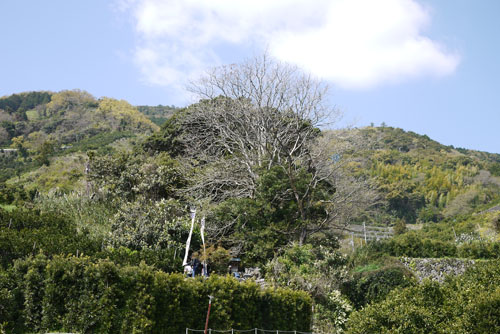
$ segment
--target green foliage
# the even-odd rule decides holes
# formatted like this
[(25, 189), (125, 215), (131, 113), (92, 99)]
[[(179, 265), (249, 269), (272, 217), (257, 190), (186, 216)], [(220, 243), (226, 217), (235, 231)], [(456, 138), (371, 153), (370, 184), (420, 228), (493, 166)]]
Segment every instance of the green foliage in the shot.
[(444, 257), (456, 257), (478, 259), (493, 259), (500, 258), (500, 243), (489, 235), (483, 237), (478, 233), (477, 228), (481, 225), (490, 227), (489, 215), (479, 215), (458, 217), (452, 221), (445, 221), (438, 223), (425, 224), (421, 230), (410, 231), (392, 238), (369, 243), (366, 247), (367, 250), (376, 254), (385, 254), (397, 257), (403, 256), (424, 258), (427, 257), (437, 258)]
[(282, 289), (263, 289), (253, 282), (240, 283), (229, 277), (212, 276), (208, 279), (187, 279), (179, 274), (165, 274), (145, 265), (120, 267), (107, 260), (93, 261), (86, 257), (54, 257), (51, 261), (42, 255), (17, 262), (8, 272), (0, 272), (0, 298), (10, 301), (9, 308), (0, 308), (8, 322), (7, 329), (19, 333), (57, 330), (86, 333), (98, 332), (105, 333), (181, 333), (187, 328), (203, 328), (209, 294), (215, 296), (212, 306), (209, 327), (222, 329), (237, 328), (277, 328), (285, 330), (309, 331), (311, 319), (311, 299), (306, 293)]
[(111, 230), (109, 222), (110, 218), (116, 213), (117, 209), (109, 202), (92, 199), (88, 197), (78, 193), (63, 194), (55, 192), (50, 192), (46, 194), (39, 194), (33, 199), (34, 207), (42, 212), (57, 212), (64, 216), (77, 230), (87, 230), (92, 237), (101, 238), (108, 236)]
[(182, 254), (177, 250), (172, 248), (160, 249), (156, 249), (144, 248), (140, 250), (135, 250), (121, 246), (117, 248), (108, 247), (92, 256), (95, 259), (106, 259), (123, 266), (127, 265), (130, 266), (137, 266), (142, 263), (168, 273), (182, 272)]
[(26, 111), (34, 108), (40, 105), (44, 105), (50, 102), (52, 94), (48, 92), (28, 92), (26, 93), (16, 94), (6, 97), (0, 98), (0, 108), (10, 113), (14, 114), (17, 120), (27, 120)]
[(95, 150), (99, 154), (111, 153), (112, 151), (109, 145), (118, 140), (125, 138), (132, 138), (136, 136), (132, 131), (113, 131), (109, 132), (105, 132), (99, 133), (94, 136), (89, 137), (81, 140), (72, 144), (71, 146), (60, 152), (60, 154), (66, 154), (74, 152), (86, 152), (91, 150)]
[(178, 189), (183, 187), (186, 183), (182, 168), (178, 161), (171, 158), (167, 153), (162, 153), (152, 156), (147, 156), (131, 153), (118, 153), (115, 155), (98, 157), (94, 155), (89, 155), (89, 169), (88, 180), (92, 183), (95, 190), (105, 197), (133, 200), (140, 196), (141, 197), (154, 200), (174, 198), (179, 198)]
[(277, 286), (286, 287), (307, 291), (311, 294), (315, 303), (315, 310), (313, 324), (314, 331), (320, 333), (341, 333), (352, 308), (349, 303), (340, 293), (338, 289), (346, 274), (345, 266), (346, 258), (339, 253), (321, 246), (315, 248), (311, 245), (302, 246), (295, 244), (286, 249), (282, 255), (269, 262), (266, 267), (266, 280)]
[(17, 209), (10, 212), (0, 209), (0, 265), (5, 268), (11, 265), (15, 259), (23, 258), (29, 255), (35, 255), (41, 252), (46, 255), (63, 254), (74, 254), (78, 253), (95, 254), (100, 250), (102, 241), (96, 239), (90, 238), (86, 231), (77, 231), (69, 221), (58, 215), (53, 213), (44, 213), (34, 210), (23, 210)]
[(231, 226), (220, 239), (224, 248), (229, 249), (235, 245), (240, 246), (242, 260), (245, 265), (250, 266), (262, 266), (282, 247), (288, 242), (279, 222), (273, 221), (272, 216), (273, 212), (268, 203), (258, 201), (251, 199), (243, 198), (241, 199), (230, 199), (221, 203), (214, 208), (211, 214), (207, 217), (207, 221), (232, 222)]
[(183, 108), (172, 115), (169, 119), (164, 122), (159, 131), (155, 133), (145, 140), (142, 146), (145, 151), (153, 153), (158, 152), (166, 152), (174, 158), (184, 153), (186, 148), (181, 137), (182, 131), (181, 120), (185, 111)]
[(157, 125), (154, 124), (134, 107), (124, 100), (117, 100), (109, 98), (103, 98), (98, 101), (98, 106), (97, 113), (104, 118), (113, 118), (112, 127), (119, 130), (124, 130), (132, 128), (150, 130), (155, 131), (159, 129)]
[(111, 221), (111, 236), (109, 240), (110, 244), (116, 247), (123, 246), (132, 249), (139, 250), (148, 248), (153, 250), (166, 249), (176, 250), (179, 254), (184, 247), (184, 243), (189, 232), (189, 217), (181, 204), (174, 200), (159, 200), (161, 201), (147, 203), (135, 202), (123, 205), (114, 216)]
[(398, 219), (395, 224), (394, 229), (394, 234), (396, 235), (400, 235), (405, 233), (406, 231), (407, 233), (407, 228), (404, 220), (402, 219)]
[(349, 320), (348, 333), (353, 334), (360, 333), (420, 333), (424, 334), (467, 333), (498, 333), (500, 327), (498, 286), (500, 282), (500, 266), (498, 261), (489, 261), (485, 263), (478, 263), (475, 268), (469, 270), (463, 275), (450, 279), (442, 285), (434, 282), (427, 281), (422, 284), (403, 289), (397, 289), (391, 292), (385, 300), (372, 304), (354, 313)]
[(193, 257), (201, 260), (206, 262), (210, 268), (210, 271), (215, 274), (224, 275), (228, 273), (228, 265), (231, 259), (231, 255), (229, 251), (221, 246), (217, 245), (210, 245), (205, 251), (199, 250), (201, 251), (193, 253)]
[(311, 174), (303, 169), (297, 169), (293, 185), (296, 194), (300, 196), (300, 203), (290, 190), (292, 186), (291, 181), (281, 167), (276, 166), (261, 172), (253, 198), (245, 198), (229, 199), (220, 203), (214, 207), (212, 215), (208, 216), (207, 220), (219, 222), (225, 222), (232, 227), (226, 233), (227, 238), (222, 238), (223, 246), (227, 248), (236, 246), (241, 249), (241, 255), (246, 265), (262, 265), (275, 255), (278, 250), (284, 247), (291, 241), (297, 241), (302, 237), (301, 233), (303, 229), (315, 222), (327, 219), (324, 201), (333, 190), (327, 185), (319, 185), (312, 192), (308, 185), (312, 178)]
[(497, 233), (500, 233), (500, 212), (497, 211), (492, 214), (491, 215), (490, 219), (492, 227), (494, 228)]
[(0, 152), (0, 188), (6, 187), (4, 182), (13, 177), (21, 175), (25, 171), (29, 169), (26, 163), (19, 159), (18, 160), (17, 152), (10, 152), (2, 155)]
[(358, 309), (373, 302), (377, 302), (382, 300), (387, 296), (389, 292), (398, 287), (407, 287), (416, 283), (411, 274), (406, 269), (401, 266), (389, 266), (380, 269), (370, 270), (365, 270), (355, 273), (350, 279), (343, 282), (341, 291), (348, 297), (356, 309)]
[[(15, 149), (19, 159), (8, 154), (0, 153), (0, 181), (8, 180), (44, 165), (48, 166), (53, 162), (54, 156), (63, 156), (76, 152), (84, 152), (91, 149), (97, 150), (100, 154), (112, 152), (110, 144), (122, 138), (134, 137), (141, 134), (149, 134), (159, 128), (136, 109), (124, 101), (119, 101), (105, 98), (98, 101), (87, 92), (78, 90), (68, 90), (57, 93), (35, 92), (23, 93), (0, 99), (0, 144), (9, 145)], [(38, 188), (39, 182), (35, 181), (33, 186), (27, 188)], [(57, 182), (48, 182), (50, 186), (57, 187)], [(30, 117), (25, 117), (28, 112)], [(70, 185), (69, 189), (74, 190)]]
[(174, 114), (178, 109), (174, 106), (167, 106), (160, 105), (156, 106), (137, 106), (138, 111), (142, 113), (149, 119), (154, 123), (159, 126), (160, 126)]
[(28, 156), (28, 152), (24, 141), (24, 136), (20, 136), (12, 138), (12, 142), (11, 147), (16, 150), (17, 150), (18, 156), (22, 158), (26, 158)]
[(392, 256), (425, 257), (452, 257), (456, 255), (457, 250), (454, 242), (448, 242), (432, 239), (423, 239), (413, 232), (410, 232), (391, 239), (373, 242), (368, 245), (368, 248), (375, 252), (379, 252), (388, 254)]
[(10, 205), (0, 204), (0, 208), (8, 212), (14, 211), (12, 210), (16, 209), (16, 206), (14, 205)]
[[(85, 155), (76, 153), (78, 154), (70, 154), (63, 156), (50, 158), (50, 166), (46, 165), (40, 166), (36, 169), (25, 173), (17, 178), (8, 180), (8, 186), (21, 188), (27, 193), (39, 194), (40, 193), (48, 194), (50, 192), (54, 192), (59, 194), (64, 193), (68, 194), (72, 191), (81, 191), (84, 187), (83, 177), (85, 168)], [(30, 195), (29, 197), (31, 200), (35, 197)]]
[(58, 93), (53, 94), (50, 103), (47, 104), (47, 113), (50, 115), (55, 115), (63, 113), (68, 110), (74, 109), (82, 107), (95, 107), (96, 103), (95, 99), (92, 95), (85, 91), (76, 89), (74, 90), (64, 90)]
[[(420, 136), (414, 133), (389, 127), (379, 128), (368, 127), (359, 130), (359, 134), (370, 149), (357, 151), (356, 155), (369, 157), (371, 161), (368, 174), (377, 181), (379, 189), (383, 194), (386, 200), (386, 205), (379, 207), (379, 211), (386, 212), (396, 218), (404, 218), (407, 223), (436, 221), (459, 214), (468, 214), (474, 211), (483, 204), (499, 199), (500, 180), (494, 178), (495, 173), (500, 167), (500, 156), (483, 152), (468, 150), (455, 150), (431, 140), (426, 136)], [(367, 173), (365, 168), (361, 173)]]
[[(443, 146), (425, 136), (389, 127), (352, 130), (363, 144), (349, 143), (358, 148), (334, 155), (336, 176), (326, 183), (323, 179), (307, 151), (303, 158), (255, 154), (255, 160), (241, 159), (244, 154), (254, 155), (252, 142), (239, 146), (231, 139), (221, 146), (217, 127), (204, 128), (206, 119), (191, 114), (208, 106), (224, 108), (217, 116), (225, 120), (227, 108), (236, 105), (222, 97), (180, 110), (168, 107), (134, 107), (124, 101), (105, 98), (98, 100), (84, 91), (65, 91), (57, 93), (26, 93), (0, 99), (0, 143), (18, 149), (14, 153), (0, 152), (0, 204), (33, 207), (37, 210), (0, 210), (0, 321), (0, 330), (18, 332), (54, 330), (88, 332), (182, 332), (184, 327), (202, 328), (208, 293), (216, 293), (210, 328), (248, 328), (255, 327), (311, 330), (310, 297), (289, 290), (261, 291), (251, 283), (240, 284), (228, 278), (213, 277), (203, 282), (164, 273), (181, 271), (181, 258), (189, 227), (186, 207), (203, 197), (210, 198), (198, 206), (207, 219), (208, 259), (214, 272), (225, 273), (230, 252), (238, 251), (244, 266), (265, 266), (266, 279), (274, 286), (305, 290), (314, 298), (314, 331), (321, 333), (342, 332), (353, 305), (359, 310), (353, 318), (361, 327), (351, 326), (351, 333), (455, 332), (460, 333), (494, 332), (500, 292), (487, 286), (484, 271), (465, 281), (455, 280), (454, 290), (469, 289), (471, 294), (456, 294), (449, 284), (444, 287), (429, 282), (417, 287), (407, 271), (394, 264), (393, 256), (499, 259), (498, 215), (480, 213), (500, 201), (500, 155)], [(395, 238), (372, 243), (355, 251), (352, 261), (352, 275), (346, 277), (346, 260), (335, 249), (339, 241), (327, 232), (318, 233), (331, 216), (347, 216), (346, 222), (361, 218), (325, 204), (334, 197), (343, 200), (340, 180), (356, 178), (375, 183), (382, 199), (369, 211), (363, 210), (363, 219), (395, 228)], [(202, 132), (200, 144), (190, 145), (186, 131)], [(201, 255), (199, 229), (195, 229), (192, 246)], [(297, 126), (307, 128), (316, 139), (320, 132), (305, 121)], [(353, 162), (340, 172), (337, 162), (353, 158)], [(58, 257), (79, 252), (92, 258)], [(166, 121), (158, 132), (150, 120)], [(423, 223), (422, 229), (415, 232), (412, 223)], [(89, 151), (88, 175), (84, 152)], [(277, 163), (292, 158), (290, 165)], [(452, 311), (450, 305), (458, 303), (460, 307)], [(491, 272), (494, 283), (499, 272)], [(199, 119), (201, 124), (185, 121)], [(150, 135), (143, 143), (140, 137)]]

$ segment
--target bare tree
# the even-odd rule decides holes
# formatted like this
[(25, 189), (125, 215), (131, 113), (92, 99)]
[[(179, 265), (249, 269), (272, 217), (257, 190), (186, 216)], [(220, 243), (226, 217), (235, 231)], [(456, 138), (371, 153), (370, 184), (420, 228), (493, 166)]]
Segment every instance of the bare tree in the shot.
[[(281, 196), (291, 196), (296, 203), (297, 211), (294, 219), (297, 223), (291, 231), (302, 244), (310, 234), (330, 228), (332, 223), (344, 221), (347, 213), (341, 209), (357, 207), (353, 203), (360, 199), (359, 192), (367, 188), (353, 178), (345, 178), (342, 174), (342, 169), (345, 164), (341, 157), (344, 150), (350, 149), (348, 141), (332, 140), (332, 136), (322, 135), (319, 129), (337, 121), (341, 115), (338, 110), (330, 106), (327, 100), (328, 85), (304, 73), (296, 67), (278, 62), (264, 55), (237, 65), (229, 65), (215, 68), (188, 87), (202, 101), (189, 107), (182, 118), (183, 138), (188, 154), (195, 160), (210, 165), (199, 176), (191, 190), (202, 196), (212, 196), (213, 200), (223, 200), (229, 197), (253, 197), (260, 174), (272, 168), (281, 168), (290, 186), (283, 194), (276, 194), (276, 200)], [(329, 188), (329, 196), (318, 199), (315, 190)], [(310, 211), (316, 211), (319, 204), (322, 209), (321, 219), (311, 217)]]

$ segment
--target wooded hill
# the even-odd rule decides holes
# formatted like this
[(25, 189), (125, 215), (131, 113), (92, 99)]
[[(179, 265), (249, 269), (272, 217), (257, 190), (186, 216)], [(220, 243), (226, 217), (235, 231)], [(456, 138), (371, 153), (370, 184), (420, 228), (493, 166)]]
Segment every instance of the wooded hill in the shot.
[[(77, 90), (56, 92), (27, 92), (0, 98), (0, 147), (7, 148), (0, 157), (0, 181), (10, 183), (9, 179), (16, 178), (27, 192), (46, 191), (57, 188), (64, 192), (75, 190), (82, 185), (77, 182), (83, 177), (84, 165), (86, 158), (85, 152), (92, 150), (100, 152), (112, 150), (110, 144), (118, 145), (120, 139), (131, 138), (152, 133), (159, 128), (127, 102), (106, 98), (96, 99), (87, 92)], [(36, 185), (30, 186), (36, 180), (40, 181)], [(45, 168), (51, 164), (51, 169)]]
[(500, 179), (500, 155), (442, 145), (426, 136), (390, 127), (368, 127), (356, 130), (368, 148), (354, 153), (356, 156), (368, 158), (370, 162), (368, 166), (360, 165), (360, 171), (370, 176), (377, 184), (377, 188), (381, 191), (386, 202), (385, 213), (404, 220), (408, 223), (418, 223), (435, 222), (458, 215), (470, 214), (476, 210), (480, 211), (492, 206), (499, 201)]
[[(386, 126), (349, 129), (347, 139), (356, 143), (342, 153), (332, 152), (332, 159), (349, 159), (350, 168), (359, 174), (363, 174), (375, 184), (383, 202), (376, 204), (378, 214), (365, 217), (372, 223), (393, 225), (396, 218), (404, 219), (406, 223), (417, 223), (434, 222), (460, 214), (472, 213), (475, 209), (484, 210), (500, 201), (500, 155), (442, 145), (426, 136)], [(32, 92), (16, 94), (0, 99), (0, 145), (7, 149), (1, 157), (3, 181), (20, 177), (23, 171), (34, 170), (38, 167), (68, 159), (76, 152), (85, 153), (94, 149), (100, 154), (116, 151), (111, 144), (117, 147), (127, 138), (139, 136), (160, 130), (142, 114), (157, 119), (183, 113), (173, 106), (159, 106), (155, 107), (141, 106), (135, 108), (126, 102), (105, 98), (97, 100), (86, 92), (75, 90), (57, 93), (43, 92)], [(158, 132), (144, 143), (147, 150), (163, 150), (167, 140), (174, 140), (168, 132), (169, 122), (162, 131)], [(84, 178), (80, 163), (79, 170), (73, 170), (74, 179)], [(173, 156), (181, 149), (177, 147), (168, 153)], [(80, 190), (62, 187), (62, 191)], [(48, 187), (42, 186), (39, 190), (48, 191)]]
[[(15, 150), (1, 155), (1, 221), (0, 250), (4, 273), (0, 273), (0, 305), (16, 299), (16, 305), (31, 305), (29, 311), (0, 309), (7, 329), (46, 324), (28, 298), (15, 283), (15, 275), (29, 275), (21, 268), (56, 259), (60, 269), (78, 263), (73, 256), (84, 253), (86, 266), (105, 264), (129, 275), (136, 270), (142, 273), (158, 270), (169, 273), (182, 272), (181, 262), (190, 226), (190, 209), (196, 209), (196, 225), (192, 240), (192, 256), (209, 262), (213, 274), (226, 274), (229, 257), (240, 257), (244, 267), (260, 267), (268, 285), (307, 291), (314, 303), (313, 330), (319, 333), (363, 332), (412, 333), (440, 333), (452, 329), (465, 333), (475, 333), (474, 320), (495, 308), (500, 300), (497, 288), (487, 282), (488, 274), (498, 280), (494, 263), (500, 256), (500, 213), (494, 209), (500, 204), (500, 155), (444, 146), (425, 136), (386, 126), (335, 130), (319, 130), (336, 112), (324, 104), (324, 85), (290, 67), (261, 58), (238, 66), (217, 68), (192, 89), (201, 100), (185, 108), (168, 108), (169, 117), (159, 128), (138, 110), (154, 115), (168, 115), (163, 107), (134, 107), (126, 102), (107, 98), (97, 99), (82, 91), (20, 93), (0, 99), (2, 144)], [(486, 263), (475, 271), (442, 287), (431, 283), (420, 286), (411, 271), (397, 259), (401, 257), (466, 258)], [(349, 231), (352, 223), (392, 229), (394, 237), (364, 244), (364, 240), (346, 238), (338, 231)], [(491, 291), (478, 299), (475, 313), (458, 324), (454, 321), (470, 309), (453, 310), (446, 305), (473, 295), (452, 293), (457, 286), (472, 291)], [(374, 318), (378, 304), (386, 314), (392, 305), (390, 300), (397, 300), (400, 308), (394, 319)], [(52, 318), (67, 319), (58, 326), (75, 329), (81, 319), (69, 319), (63, 313)], [(200, 221), (205, 220), (206, 254), (201, 250)], [(43, 290), (36, 290), (42, 301), (58, 302)], [(428, 315), (426, 309), (433, 302), (439, 316)], [(497, 328), (499, 318), (490, 322), (480, 328)], [(44, 305), (55, 312), (63, 312), (64, 306)], [(433, 323), (432, 330), (425, 332), (421, 322)], [(153, 316), (145, 316), (143, 325), (155, 321)], [(228, 315), (231, 323), (246, 323)], [(300, 328), (308, 330), (312, 324), (300, 324)], [(261, 86), (246, 84), (259, 81)]]

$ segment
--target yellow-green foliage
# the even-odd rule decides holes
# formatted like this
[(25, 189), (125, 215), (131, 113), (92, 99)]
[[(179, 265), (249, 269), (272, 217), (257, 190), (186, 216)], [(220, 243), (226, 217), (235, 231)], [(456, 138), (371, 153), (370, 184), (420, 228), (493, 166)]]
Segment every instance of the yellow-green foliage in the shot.
[(51, 96), (51, 101), (47, 105), (47, 110), (49, 114), (63, 113), (68, 110), (78, 107), (87, 106), (91, 106), (95, 101), (94, 97), (86, 91), (78, 90), (63, 90), (62, 92), (56, 93)]
[(72, 191), (84, 189), (84, 184), (82, 178), (84, 173), (86, 157), (81, 153), (77, 153), (66, 156), (52, 158), (50, 166), (43, 166), (31, 172), (24, 174), (19, 178), (15, 177), (7, 181), (7, 183), (12, 185), (19, 184), (24, 185), (25, 190), (35, 189), (39, 192), (47, 192), (51, 190), (55, 190), (63, 193), (67, 193)]
[(63, 214), (79, 231), (87, 230), (92, 237), (99, 238), (109, 237), (110, 232), (110, 226), (109, 219), (116, 213), (116, 209), (104, 201), (98, 201), (94, 200), (89, 197), (77, 192), (72, 192), (68, 194), (60, 194), (54, 192), (40, 193), (33, 199), (34, 208), (38, 209), (42, 212), (55, 212)]
[(360, 168), (360, 172), (374, 179), (387, 202), (386, 212), (400, 218), (404, 218), (408, 223), (414, 223), (419, 219), (423, 222), (432, 221), (437, 221), (443, 218), (466, 214), (480, 210), (482, 205), (486, 205), (500, 198), (500, 155), (490, 154), (445, 146), (431, 140), (426, 136), (420, 136), (414, 133), (388, 127), (382, 128), (369, 127), (357, 131), (366, 148), (358, 150), (353, 154), (362, 158), (369, 159), (370, 163), (365, 164), (366, 168)]
[(26, 115), (29, 121), (31, 121), (38, 120), (40, 117), (39, 112), (36, 110), (28, 110), (30, 111), (26, 111)]
[(472, 185), (467, 185), (463, 183), (466, 178), (471, 178), (478, 173), (478, 167), (458, 165), (455, 169), (442, 169), (424, 161), (413, 164), (407, 164), (400, 162), (393, 164), (387, 164), (383, 162), (375, 162), (372, 172), (372, 176), (376, 177), (379, 182), (382, 186), (386, 185), (392, 187), (403, 182), (407, 182), (413, 185), (414, 190), (424, 195), (427, 204), (443, 207), (445, 206), (460, 193), (466, 192)]
[(8, 212), (14, 211), (12, 210), (16, 209), (16, 206), (15, 205), (11, 205), (1, 204), (0, 202), (0, 208)]
[(99, 105), (97, 111), (99, 113), (106, 119), (111, 117), (115, 119), (119, 122), (118, 126), (121, 127), (128, 125), (133, 128), (140, 129), (146, 129), (154, 131), (160, 130), (158, 126), (152, 122), (135, 108), (127, 102), (123, 100), (117, 100), (109, 98), (104, 98), (99, 101)]

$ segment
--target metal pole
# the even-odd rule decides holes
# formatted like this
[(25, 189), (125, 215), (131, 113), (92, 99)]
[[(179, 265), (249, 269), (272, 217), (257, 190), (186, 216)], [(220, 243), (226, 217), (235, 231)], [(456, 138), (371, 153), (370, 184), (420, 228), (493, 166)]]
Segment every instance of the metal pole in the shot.
[[(209, 303), (207, 315), (206, 319), (206, 323), (205, 327), (204, 334), (207, 334), (207, 330), (208, 326), (209, 318), (210, 311), (212, 299), (214, 298), (213, 296), (209, 295)], [(210, 331), (211, 333), (211, 330)]]
[(257, 328), (255, 328), (255, 334), (257, 334)]
[(188, 328), (186, 328), (186, 334), (188, 334)]

